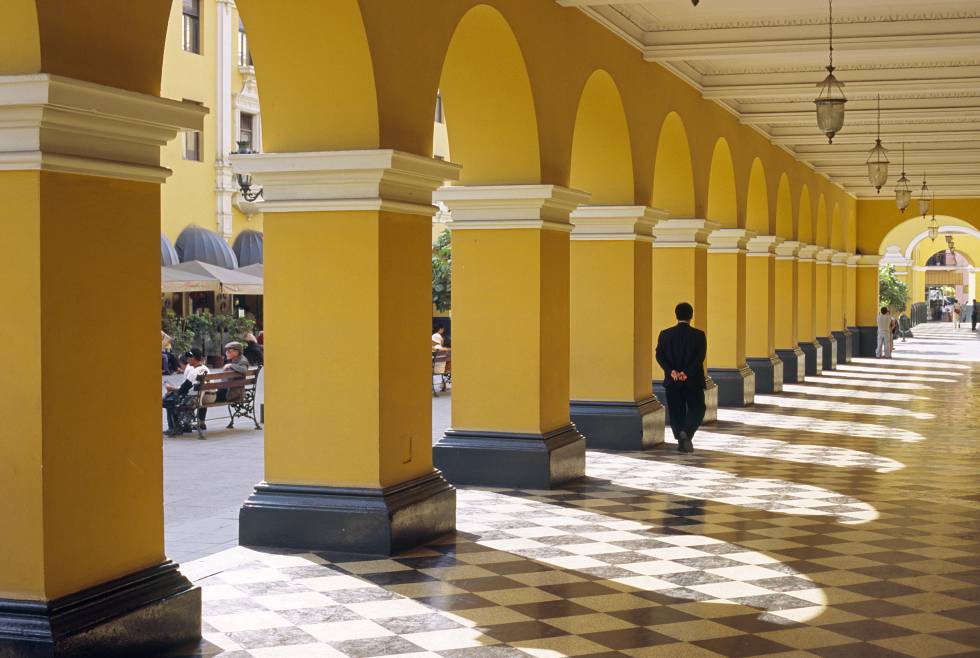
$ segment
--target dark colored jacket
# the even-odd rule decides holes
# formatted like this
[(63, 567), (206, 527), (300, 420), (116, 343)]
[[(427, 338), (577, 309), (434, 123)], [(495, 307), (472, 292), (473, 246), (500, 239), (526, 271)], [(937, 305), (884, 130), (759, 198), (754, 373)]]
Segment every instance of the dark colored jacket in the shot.
[(246, 375), (250, 365), (249, 361), (244, 356), (240, 356), (234, 360), (226, 360), (225, 367), (244, 376)]
[(264, 347), (255, 342), (250, 342), (245, 345), (243, 355), (250, 365), (262, 366), (264, 362)]
[[(679, 323), (661, 332), (659, 336), (656, 351), (656, 360), (665, 371), (664, 378), (665, 386), (683, 385), (703, 388), (705, 383), (704, 363), (707, 343), (705, 332), (692, 327), (687, 323)], [(685, 382), (676, 382), (669, 376), (672, 370), (685, 373), (689, 379)]]

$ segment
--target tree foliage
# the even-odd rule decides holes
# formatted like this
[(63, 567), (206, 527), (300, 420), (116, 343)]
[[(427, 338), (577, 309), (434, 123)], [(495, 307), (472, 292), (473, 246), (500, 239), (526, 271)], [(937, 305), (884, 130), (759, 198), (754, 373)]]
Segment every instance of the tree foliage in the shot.
[(907, 284), (896, 276), (895, 267), (892, 265), (887, 265), (879, 269), (879, 303), (882, 308), (886, 306), (896, 311), (903, 311), (906, 309), (909, 293)]
[(439, 312), (447, 312), (451, 307), (451, 239), (450, 232), (447, 228), (438, 236), (432, 247), (432, 303)]

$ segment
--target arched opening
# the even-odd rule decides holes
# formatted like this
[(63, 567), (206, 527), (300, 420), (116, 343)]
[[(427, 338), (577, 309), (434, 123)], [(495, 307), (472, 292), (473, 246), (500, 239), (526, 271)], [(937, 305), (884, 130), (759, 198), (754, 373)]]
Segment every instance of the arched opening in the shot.
[[(311, 151), (378, 148), (379, 144), (379, 114), (371, 54), (358, 2), (354, 0), (338, 0), (327, 3), (290, 2), (272, 3), (261, 0), (240, 0), (236, 5), (248, 30), (249, 47), (262, 94), (263, 133), (265, 150), (274, 152)], [(315, 83), (297, 72), (310, 70), (315, 62)]]
[(829, 247), (829, 230), (826, 203), (825, 197), (822, 193), (818, 199), (816, 221), (815, 228), (814, 243), (822, 247)]
[(841, 252), (845, 250), (845, 243), (843, 227), (841, 216), (841, 212), (839, 204), (835, 204), (832, 212), (831, 225), (830, 247)]
[(443, 67), (439, 88), (445, 109), (449, 146), (455, 162), (464, 166), (459, 180), (461, 185), (527, 184), (540, 182), (540, 158), (536, 114), (530, 81), (521, 49), (507, 21), (495, 8), (480, 4), (467, 12), (460, 21), (450, 42)]
[(570, 174), (570, 187), (590, 192), (592, 196), (590, 202), (597, 205), (632, 204), (634, 199), (632, 158), (628, 123), (620, 94), (613, 78), (604, 70), (597, 70), (591, 75), (586, 83), (580, 98), (573, 135)]
[(793, 240), (795, 237), (793, 217), (792, 199), (789, 181), (787, 176), (784, 172), (780, 177), (777, 191), (776, 210), (776, 221), (775, 225), (776, 235), (786, 240)]
[(738, 205), (733, 161), (728, 143), (724, 138), (719, 138), (715, 144), (712, 156), (709, 179), (706, 218), (719, 224), (724, 228), (738, 228)]
[(768, 194), (764, 168), (760, 159), (756, 157), (752, 164), (749, 179), (745, 216), (747, 229), (761, 235), (770, 235), (770, 226)]
[(651, 205), (667, 211), (674, 217), (687, 218), (695, 216), (695, 193), (691, 152), (685, 128), (680, 116), (675, 112), (670, 112), (664, 119), (659, 136), (656, 157)]
[(814, 241), (812, 215), (810, 194), (808, 186), (804, 184), (801, 190), (799, 204), (797, 231), (797, 238), (800, 242), (811, 245)]

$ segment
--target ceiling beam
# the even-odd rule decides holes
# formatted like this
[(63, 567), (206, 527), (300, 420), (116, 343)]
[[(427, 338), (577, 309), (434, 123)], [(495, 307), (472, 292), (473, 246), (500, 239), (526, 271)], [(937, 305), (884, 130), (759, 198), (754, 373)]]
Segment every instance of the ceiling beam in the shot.
[[(980, 120), (980, 106), (973, 107), (938, 107), (882, 109), (881, 120), (888, 123), (902, 123), (947, 120), (973, 121)], [(815, 111), (812, 107), (804, 110), (748, 112), (740, 111), (740, 119), (743, 124), (770, 125), (805, 123), (815, 119)], [(847, 109), (845, 122), (848, 118), (852, 123), (856, 121), (867, 121), (873, 129), (877, 114), (875, 109)]]
[[(884, 80), (871, 78), (864, 80), (848, 80), (845, 84), (846, 95), (880, 93), (884, 95), (918, 94), (932, 92), (941, 94), (956, 91), (980, 91), (980, 70), (976, 77), (940, 78), (933, 77), (912, 79)], [(803, 98), (816, 97), (819, 74), (814, 74), (813, 78), (805, 82), (782, 83), (778, 82), (747, 84), (708, 84), (704, 86), (703, 97), (710, 100), (725, 99), (749, 100), (756, 99)]]
[[(973, 130), (948, 130), (903, 132), (901, 138), (908, 144), (920, 142), (955, 142), (965, 140), (976, 139), (977, 131)], [(773, 135), (770, 139), (773, 144), (786, 146), (827, 144), (827, 138), (819, 132), (814, 122), (812, 133), (802, 133), (779, 135)], [(865, 144), (868, 140), (868, 135), (844, 132), (834, 137), (834, 144)]]
[[(968, 163), (951, 163), (937, 162), (928, 164), (927, 170), (943, 177), (952, 176), (956, 177), (965, 176), (980, 176), (976, 166)], [(867, 177), (867, 168), (863, 162), (859, 164), (844, 164), (828, 166), (814, 166), (814, 170), (820, 173), (828, 175), (832, 179), (852, 177)], [(892, 161), (890, 167), (890, 182), (894, 183), (900, 175), (901, 163)], [(911, 179), (915, 181), (915, 170), (907, 167), (912, 173)]]

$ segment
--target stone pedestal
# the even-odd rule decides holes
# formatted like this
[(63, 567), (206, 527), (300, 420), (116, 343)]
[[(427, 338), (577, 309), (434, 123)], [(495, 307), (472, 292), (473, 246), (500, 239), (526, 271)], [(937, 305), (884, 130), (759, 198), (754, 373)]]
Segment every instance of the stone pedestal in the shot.
[(762, 394), (778, 393), (782, 391), (784, 379), (784, 365), (781, 359), (774, 355), (760, 358), (752, 357), (747, 357), (747, 364), (755, 375), (755, 392)]
[(822, 349), (822, 358), (823, 370), (835, 370), (838, 362), (837, 353), (838, 346), (836, 340), (830, 335), (825, 337), (817, 337), (817, 341)]
[(740, 368), (709, 368), (708, 373), (717, 385), (718, 407), (742, 407), (749, 406), (754, 402), (755, 386), (755, 373), (747, 366)]
[(798, 347), (803, 351), (805, 360), (805, 375), (812, 376), (821, 374), (823, 370), (823, 353), (822, 346), (816, 342), (800, 342)]
[(776, 354), (783, 363), (783, 382), (794, 384), (803, 383), (805, 379), (805, 356), (803, 351), (798, 347), (791, 349), (777, 349)]
[(580, 432), (586, 439), (586, 444), (589, 449), (636, 451), (646, 450), (664, 442), (665, 408), (656, 397), (652, 397), (638, 402), (574, 401), (570, 402), (570, 413), (572, 421)]

